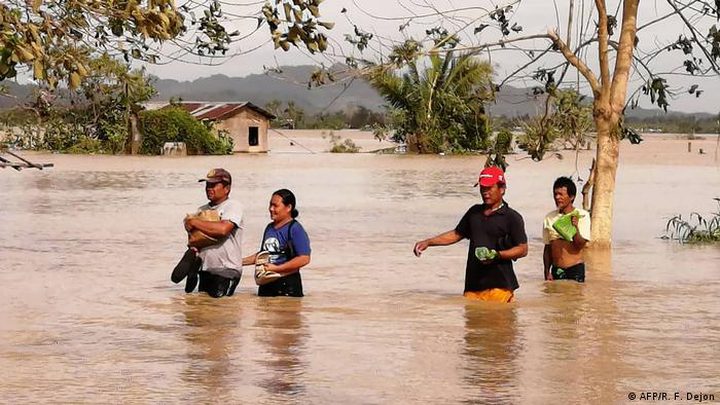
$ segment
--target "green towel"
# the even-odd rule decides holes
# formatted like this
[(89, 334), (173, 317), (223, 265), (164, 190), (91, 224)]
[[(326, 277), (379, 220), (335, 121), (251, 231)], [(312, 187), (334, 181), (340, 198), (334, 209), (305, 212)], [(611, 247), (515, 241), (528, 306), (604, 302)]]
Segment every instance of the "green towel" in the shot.
[(486, 247), (477, 247), (475, 250), (475, 255), (478, 259), (482, 261), (491, 260), (495, 259), (497, 256), (497, 251), (493, 249), (489, 249)]
[(554, 222), (552, 226), (560, 235), (564, 239), (568, 241), (572, 241), (574, 236), (577, 232), (577, 228), (572, 224), (571, 217), (581, 217), (580, 213), (576, 210), (573, 211), (563, 215)]

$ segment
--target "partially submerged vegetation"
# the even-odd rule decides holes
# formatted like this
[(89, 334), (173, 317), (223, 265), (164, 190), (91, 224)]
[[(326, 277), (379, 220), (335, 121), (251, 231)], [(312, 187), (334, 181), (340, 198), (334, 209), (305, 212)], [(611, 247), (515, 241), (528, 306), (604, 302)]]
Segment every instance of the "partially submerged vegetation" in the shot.
[[(229, 138), (213, 132), (211, 123), (200, 122), (180, 108), (170, 108), (157, 111), (144, 111), (141, 104), (151, 99), (156, 93), (151, 80), (143, 70), (130, 70), (126, 64), (104, 54), (89, 61), (90, 75), (76, 89), (54, 92), (39, 88), (33, 102), (18, 108), (0, 113), (0, 122), (8, 134), (5, 138), (8, 144), (23, 149), (47, 150), (69, 153), (119, 154), (125, 152), (139, 152), (145, 154), (160, 154), (164, 142), (186, 142), (189, 154), (226, 154), (232, 152), (232, 144)], [(133, 144), (133, 139), (142, 139), (139, 143)]]
[[(347, 138), (343, 141), (339, 135), (336, 135), (331, 131), (329, 135), (331, 147), (329, 152), (334, 153), (355, 153), (359, 152), (361, 148), (354, 143), (351, 139)], [(323, 138), (326, 137), (325, 133), (322, 134)]]
[(676, 240), (682, 243), (715, 243), (720, 242), (720, 198), (713, 198), (718, 204), (718, 211), (714, 213), (709, 217), (704, 217), (696, 212), (692, 212), (687, 220), (683, 219), (681, 214), (674, 216), (667, 222), (663, 239)]

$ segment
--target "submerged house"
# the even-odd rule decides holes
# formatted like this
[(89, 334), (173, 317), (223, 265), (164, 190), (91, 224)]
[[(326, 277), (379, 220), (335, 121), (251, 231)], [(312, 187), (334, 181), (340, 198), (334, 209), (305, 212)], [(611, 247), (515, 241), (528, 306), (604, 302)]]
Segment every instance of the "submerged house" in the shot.
[(269, 151), (268, 132), (270, 121), (276, 117), (267, 111), (249, 102), (188, 102), (184, 101), (177, 104), (186, 110), (197, 119), (203, 121), (214, 121), (214, 128), (219, 131), (225, 130), (234, 141), (233, 153), (250, 152), (265, 152)]

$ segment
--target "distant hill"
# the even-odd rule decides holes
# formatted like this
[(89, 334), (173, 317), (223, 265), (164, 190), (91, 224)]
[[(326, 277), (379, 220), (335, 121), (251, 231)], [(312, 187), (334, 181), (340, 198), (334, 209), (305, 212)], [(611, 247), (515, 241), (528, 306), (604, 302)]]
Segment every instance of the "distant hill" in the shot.
[[(346, 111), (356, 106), (363, 106), (375, 111), (382, 111), (385, 101), (365, 80), (343, 81), (321, 87), (308, 88), (307, 83), (315, 67), (306, 65), (304, 66), (287, 66), (279, 68), (280, 72), (273, 72), (266, 74), (254, 74), (244, 77), (230, 77), (223, 75), (215, 75), (188, 81), (179, 81), (171, 79), (156, 79), (154, 84), (159, 93), (152, 101), (164, 101), (180, 98), (186, 101), (249, 101), (258, 106), (263, 106), (272, 100), (291, 101), (311, 115), (322, 111)], [(497, 101), (488, 106), (490, 112), (496, 116), (514, 117), (541, 114), (544, 110), (544, 95), (533, 96), (531, 89), (517, 88), (505, 85), (496, 95)], [(9, 81), (2, 82), (13, 97), (0, 96), (0, 109), (11, 107), (31, 101), (34, 85), (19, 85)], [(713, 115), (704, 113), (692, 114), (673, 112), (666, 114), (659, 109), (636, 109), (627, 111), (628, 117), (640, 119), (656, 117), (680, 117), (694, 115), (698, 119), (709, 118)]]
[(292, 101), (299, 107), (309, 113), (343, 110), (361, 105), (379, 112), (382, 108), (383, 100), (375, 90), (364, 80), (344, 81), (319, 87), (308, 88), (307, 83), (315, 67), (309, 66), (281, 67), (281, 73), (273, 72), (269, 74), (255, 74), (244, 77), (230, 77), (223, 75), (216, 75), (187, 82), (181, 82), (169, 79), (160, 79), (155, 83), (158, 93), (154, 101), (167, 100), (180, 97), (184, 100), (221, 101), (249, 101), (259, 106), (263, 106), (274, 99), (285, 102)]
[(0, 82), (6, 89), (6, 92), (9, 96), (0, 95), (0, 109), (5, 109), (14, 107), (18, 105), (21, 105), (31, 100), (33, 90), (35, 86), (33, 85), (20, 85), (8, 80)]

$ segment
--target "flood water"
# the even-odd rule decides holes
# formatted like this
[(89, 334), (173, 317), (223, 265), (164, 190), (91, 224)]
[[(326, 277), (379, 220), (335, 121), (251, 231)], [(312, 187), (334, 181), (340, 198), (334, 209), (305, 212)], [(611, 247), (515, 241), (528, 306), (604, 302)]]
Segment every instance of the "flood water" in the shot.
[[(466, 243), (428, 249), (420, 260), (412, 255), (413, 242), (453, 228), (467, 208), (479, 200), (473, 184), (485, 158), (469, 157), (302, 154), (271, 154), (255, 156), (160, 158), (40, 155), (35, 160), (55, 162), (55, 169), (0, 172), (0, 403), (346, 403), (350, 404), (451, 403), (625, 403), (630, 393), (648, 391), (710, 394), (720, 399), (720, 246), (684, 246), (660, 239), (669, 216), (697, 211), (706, 214), (717, 210), (713, 197), (720, 197), (720, 171), (717, 165), (622, 163), (618, 177), (613, 255), (590, 255), (586, 283), (563, 282), (545, 283), (542, 278), (541, 218), (553, 207), (551, 184), (556, 176), (573, 174), (572, 161), (509, 161), (507, 202), (525, 217), (531, 252), (515, 264), (520, 284), (515, 303), (507, 305), (468, 302), (462, 297)], [(203, 186), (196, 182), (210, 167), (226, 167), (234, 176), (233, 196), (246, 210), (244, 253), (255, 250), (268, 217), (266, 206), (273, 190), (286, 187), (297, 193), (300, 219), (312, 239), (312, 262), (303, 272), (306, 298), (259, 298), (248, 267), (236, 296), (217, 300), (196, 293), (187, 294), (168, 277), (184, 249), (183, 216), (205, 202)]]

